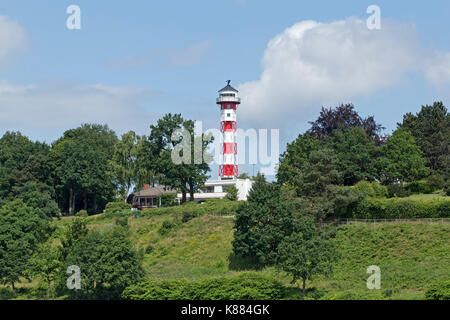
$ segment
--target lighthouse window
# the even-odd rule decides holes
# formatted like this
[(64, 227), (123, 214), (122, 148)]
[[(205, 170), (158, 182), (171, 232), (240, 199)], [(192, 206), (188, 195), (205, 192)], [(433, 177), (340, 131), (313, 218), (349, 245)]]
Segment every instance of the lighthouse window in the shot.
[(232, 115), (229, 113), (227, 113), (227, 117), (230, 117)]
[(230, 109), (230, 104), (228, 104), (227, 107), (227, 109)]

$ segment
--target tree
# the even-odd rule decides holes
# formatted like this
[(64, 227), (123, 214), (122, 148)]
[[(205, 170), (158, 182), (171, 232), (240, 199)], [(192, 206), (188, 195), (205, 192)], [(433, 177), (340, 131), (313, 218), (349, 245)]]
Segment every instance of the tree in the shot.
[(248, 201), (240, 205), (237, 210), (234, 230), (233, 251), (236, 256), (246, 257), (258, 264), (263, 265), (269, 265), (274, 263), (278, 245), (285, 236), (290, 234), (294, 228), (294, 216), (290, 204), (285, 202), (281, 197), (281, 191), (279, 185), (275, 183), (267, 183), (263, 175), (258, 174), (253, 185), (248, 197)]
[(81, 194), (83, 201), (83, 209), (88, 210), (88, 193), (101, 193), (108, 185), (104, 178), (108, 170), (106, 161), (103, 154), (93, 149), (90, 145), (78, 140), (68, 140), (58, 144), (53, 151), (56, 165), (57, 164), (55, 172), (59, 182), (59, 189), (68, 191), (69, 201), (69, 215), (73, 215), (76, 210), (76, 198), (77, 194)]
[(409, 130), (415, 139), (417, 144), (422, 151), (428, 167), (434, 171), (439, 171), (448, 177), (450, 164), (450, 152), (449, 148), (450, 140), (450, 115), (447, 109), (442, 102), (434, 102), (432, 106), (428, 105), (422, 106), (421, 111), (414, 115), (411, 112), (404, 115), (402, 123), (398, 123), (399, 128)]
[(25, 272), (29, 265), (30, 256), (40, 242), (44, 241), (49, 231), (48, 227), (49, 223), (49, 218), (43, 218), (32, 208), (25, 205), (22, 200), (14, 200), (0, 208), (0, 280), (2, 284), (10, 284), (14, 295), (16, 297), (15, 287), (15, 283), (19, 281), (20, 277), (24, 276)]
[(426, 163), (422, 157), (422, 153), (419, 147), (415, 143), (415, 139), (409, 131), (400, 128), (394, 131), (393, 135), (388, 138), (386, 143), (382, 148), (383, 158), (382, 156), (379, 160), (380, 175), (385, 183), (393, 183), (398, 181), (403, 182), (408, 182), (419, 179), (427, 175), (429, 171), (425, 165)]
[[(106, 204), (114, 198), (116, 187), (110, 174), (109, 161), (113, 157), (114, 147), (117, 141), (114, 131), (110, 130), (107, 125), (91, 124), (84, 124), (78, 128), (65, 131), (63, 136), (52, 145), (51, 157), (55, 170), (55, 182), (59, 198), (59, 204), (61, 208), (65, 208), (69, 207), (70, 214), (74, 213), (77, 207), (88, 211), (97, 212), (97, 206), (102, 210)], [(65, 170), (72, 165), (79, 170), (72, 170), (71, 177), (65, 175)]]
[(62, 263), (61, 256), (61, 252), (59, 248), (55, 246), (50, 242), (47, 242), (40, 245), (33, 255), (31, 256), (29, 265), (31, 266), (27, 271), (28, 274), (32, 276), (37, 277), (42, 280), (47, 284), (47, 298), (51, 298), (52, 287), (52, 283), (54, 283), (58, 276), (61, 272)]
[(373, 116), (368, 117), (364, 119), (354, 110), (354, 104), (342, 104), (335, 108), (323, 108), (323, 107), (317, 120), (309, 123), (312, 125), (310, 130), (311, 134), (317, 138), (322, 139), (327, 136), (331, 136), (336, 129), (351, 129), (356, 127), (360, 127), (367, 133), (368, 137), (374, 141), (377, 145), (381, 145), (384, 141), (384, 137), (379, 134), (385, 128), (376, 123)]
[(237, 201), (238, 199), (238, 191), (236, 187), (234, 186), (232, 186), (227, 188), (227, 193), (226, 198), (229, 200), (233, 201)]
[[(158, 120), (157, 124), (151, 126), (151, 133), (148, 139), (149, 143), (145, 144), (146, 149), (154, 161), (147, 166), (147, 170), (159, 173), (159, 182), (169, 187), (179, 189), (182, 194), (182, 202), (186, 202), (188, 191), (190, 194), (190, 200), (194, 200), (193, 197), (194, 192), (200, 188), (208, 178), (207, 173), (210, 169), (207, 163), (208, 159), (203, 159), (203, 155), (208, 145), (213, 140), (205, 139), (203, 134), (196, 136), (194, 132), (194, 122), (190, 120), (184, 120), (180, 114), (173, 115), (168, 113), (163, 118)], [(174, 153), (179, 155), (182, 160), (181, 163), (174, 163), (173, 158)], [(188, 161), (184, 161), (185, 152), (189, 152)], [(193, 147), (196, 143), (200, 145), (200, 151)], [(199, 163), (195, 163), (195, 159), (202, 159)], [(195, 154), (196, 151), (202, 153), (201, 155)]]
[(141, 138), (134, 131), (130, 131), (122, 135), (121, 140), (117, 141), (114, 147), (114, 153), (110, 165), (112, 173), (120, 188), (122, 198), (126, 201), (128, 195), (132, 186), (138, 181), (138, 172), (136, 163), (138, 155), (138, 150)]
[(131, 241), (128, 236), (128, 230), (124, 227), (117, 226), (103, 232), (95, 231), (91, 231), (70, 246), (64, 265), (66, 269), (69, 265), (76, 265), (80, 268), (81, 274), (81, 291), (80, 296), (83, 298), (108, 298), (117, 299), (125, 288), (136, 283), (143, 278), (144, 272), (142, 265), (143, 256), (139, 252), (135, 250)]
[(336, 167), (342, 177), (342, 181), (344, 185), (351, 186), (364, 179), (373, 181), (377, 174), (375, 163), (379, 152), (374, 142), (361, 127), (355, 127), (349, 129), (335, 130), (332, 136), (328, 137), (325, 139), (327, 147), (332, 148), (335, 152), (337, 158)]
[(290, 235), (284, 238), (278, 247), (276, 263), (277, 267), (286, 272), (292, 276), (292, 283), (297, 282), (300, 278), (302, 281), (302, 295), (305, 296), (306, 280), (311, 280), (314, 275), (321, 274), (328, 275), (332, 273), (332, 262), (338, 259), (338, 254), (331, 241), (322, 235), (316, 230), (313, 220), (308, 218), (302, 218), (298, 224), (298, 230)]

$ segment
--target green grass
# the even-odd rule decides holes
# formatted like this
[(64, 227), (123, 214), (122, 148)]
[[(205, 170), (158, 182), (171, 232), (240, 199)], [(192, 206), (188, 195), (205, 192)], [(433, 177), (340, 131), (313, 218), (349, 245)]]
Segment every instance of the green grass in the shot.
[[(375, 225), (362, 225), (342, 226), (337, 229), (337, 236), (334, 241), (342, 258), (335, 265), (334, 274), (327, 278), (320, 276), (306, 283), (308, 288), (314, 287), (323, 293), (322, 299), (423, 299), (427, 286), (432, 282), (450, 278), (450, 224), (404, 223), (387, 223)], [(174, 278), (199, 279), (209, 277), (235, 274), (244, 271), (229, 267), (232, 252), (233, 227), (234, 219), (224, 216), (216, 215), (224, 207), (233, 205), (226, 201), (212, 204), (190, 204), (178, 207), (147, 210), (141, 218), (128, 217), (134, 245), (147, 251), (144, 258), (144, 266), (148, 277), (159, 279), (170, 279)], [(367, 290), (366, 281), (369, 276), (365, 271), (369, 265), (378, 265), (381, 269), (381, 290)], [(258, 271), (270, 275), (281, 281), (288, 287), (292, 287), (287, 298), (295, 299), (300, 297), (299, 290), (291, 285), (287, 275), (276, 271), (272, 266)], [(103, 215), (88, 217), (89, 228), (104, 228), (114, 224), (115, 218)], [(164, 221), (175, 221), (175, 227), (164, 234), (159, 231)], [(186, 211), (195, 212), (196, 217), (185, 223), (181, 223), (181, 213)], [(212, 216), (203, 211), (209, 206), (216, 206)], [(55, 223), (61, 227), (68, 223), (70, 219), (64, 219)]]

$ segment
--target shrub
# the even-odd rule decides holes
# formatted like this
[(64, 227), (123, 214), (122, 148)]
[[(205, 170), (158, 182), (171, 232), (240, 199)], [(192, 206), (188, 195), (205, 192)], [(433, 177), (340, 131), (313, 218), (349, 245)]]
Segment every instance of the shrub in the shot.
[(430, 300), (450, 300), (450, 280), (445, 280), (447, 281), (443, 281), (432, 284), (427, 290), (425, 294), (425, 297)]
[(392, 198), (393, 197), (407, 197), (411, 195), (411, 191), (407, 190), (403, 185), (399, 184), (391, 184), (387, 186), (388, 196), (388, 197)]
[(76, 216), (81, 217), (88, 217), (88, 212), (85, 210), (80, 210), (76, 215)]
[(131, 210), (131, 205), (122, 201), (118, 201), (114, 202), (110, 202), (106, 204), (105, 211), (107, 213), (118, 213), (116, 212), (123, 213)]
[(226, 198), (231, 201), (237, 201), (238, 197), (238, 191), (236, 187), (234, 186), (232, 186), (227, 188), (227, 193)]
[(159, 230), (157, 231), (162, 235), (166, 235), (169, 233), (176, 227), (176, 223), (174, 221), (170, 220), (164, 220)]
[(419, 181), (414, 181), (410, 183), (408, 183), (405, 187), (405, 189), (412, 193), (425, 194), (431, 194), (434, 190), (435, 192), (436, 188), (429, 184), (427, 180), (417, 180)]
[(205, 279), (195, 281), (183, 279), (177, 280), (149, 280), (127, 288), (123, 291), (122, 298), (128, 300), (260, 300), (279, 299), (283, 297), (284, 293), (284, 288), (280, 283), (271, 277), (253, 273), (244, 273), (239, 275), (215, 278)]
[(184, 213), (183, 211), (182, 219), (182, 223), (186, 223), (192, 219), (192, 214), (189, 212), (185, 211)]
[(162, 195), (161, 196), (161, 206), (164, 207), (170, 207), (176, 205), (175, 198), (176, 198), (176, 194), (164, 194)]
[(120, 216), (122, 217), (116, 217), (115, 224), (119, 226), (125, 227), (128, 226), (128, 217), (124, 216)]
[(387, 199), (367, 198), (363, 200), (354, 208), (352, 216), (354, 218), (369, 219), (394, 219), (417, 218), (441, 218), (450, 217), (450, 201), (446, 200), (439, 200), (435, 199), (431, 200), (422, 200), (400, 199), (397, 198)]
[(366, 196), (378, 198), (386, 197), (388, 195), (388, 191), (387, 187), (382, 185), (378, 182), (359, 181), (356, 185), (351, 188), (356, 191), (357, 191), (366, 195)]

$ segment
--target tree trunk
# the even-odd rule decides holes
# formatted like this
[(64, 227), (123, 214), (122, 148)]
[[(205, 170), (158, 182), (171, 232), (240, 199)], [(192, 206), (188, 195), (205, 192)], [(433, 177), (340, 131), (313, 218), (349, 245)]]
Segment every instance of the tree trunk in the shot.
[(187, 199), (186, 194), (186, 190), (182, 190), (182, 203), (185, 203), (186, 201), (186, 197)]
[(12, 293), (14, 298), (16, 298), (17, 297), (15, 288), (14, 283), (15, 282), (11, 282)]
[(94, 194), (93, 204), (94, 208), (94, 212), (96, 215), (97, 211), (97, 205), (96, 198), (96, 194)]
[(302, 296), (305, 297), (306, 291), (305, 292), (306, 284), (306, 277), (303, 277), (302, 292)]
[(87, 212), (87, 193), (85, 190), (83, 193), (84, 211), (85, 209)]
[(189, 182), (189, 189), (190, 197), (190, 201), (194, 201), (194, 189), (192, 179), (190, 179)]
[(51, 288), (51, 281), (48, 281), (47, 296), (48, 300), (50, 298)]
[(73, 195), (72, 206), (72, 215), (73, 215), (75, 214), (76, 204), (75, 205), (76, 195), (74, 191)]
[(72, 216), (73, 213), (72, 208), (73, 194), (73, 190), (71, 187), (69, 190), (69, 216)]

